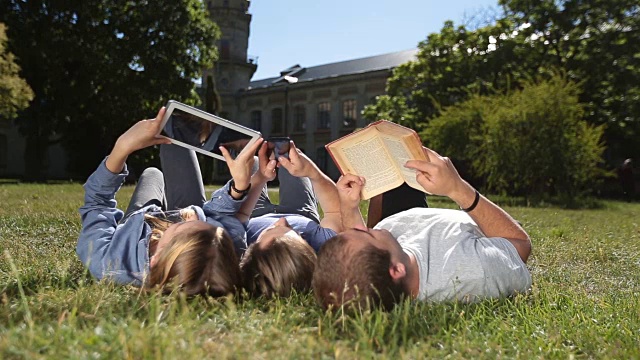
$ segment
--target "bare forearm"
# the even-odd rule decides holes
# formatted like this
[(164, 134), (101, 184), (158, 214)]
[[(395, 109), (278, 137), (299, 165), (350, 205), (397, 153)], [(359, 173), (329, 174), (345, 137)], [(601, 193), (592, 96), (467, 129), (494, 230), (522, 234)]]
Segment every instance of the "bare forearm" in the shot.
[(358, 206), (352, 207), (354, 206), (344, 206), (346, 207), (341, 207), (341, 211), (340, 211), (342, 219), (342, 224), (344, 229), (358, 228), (362, 228), (366, 227), (363, 217)]
[(259, 198), (263, 188), (267, 181), (254, 175), (251, 179), (251, 188), (246, 198), (242, 204), (236, 216), (243, 223), (248, 221), (252, 213)]
[(127, 159), (130, 154), (130, 152), (116, 142), (116, 144), (112, 150), (105, 163), (108, 170), (115, 174), (120, 173), (123, 169), (125, 165)]
[[(526, 261), (529, 255), (531, 248), (530, 240), (528, 234), (508, 213), (485, 197), (480, 195), (479, 200), (475, 208), (468, 213), (484, 234), (488, 237), (501, 237), (510, 241), (516, 248), (522, 259)], [(463, 209), (469, 208), (473, 203), (475, 199), (475, 189), (465, 182), (465, 186), (458, 192), (450, 197)]]
[(318, 169), (318, 173), (309, 178), (319, 203), (324, 213), (340, 213), (340, 202), (336, 184), (327, 176)]

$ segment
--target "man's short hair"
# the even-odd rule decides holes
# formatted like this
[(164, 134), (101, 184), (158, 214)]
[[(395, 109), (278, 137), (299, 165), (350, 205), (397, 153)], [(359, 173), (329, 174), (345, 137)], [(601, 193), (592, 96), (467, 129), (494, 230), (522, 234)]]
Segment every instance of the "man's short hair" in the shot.
[(369, 244), (354, 253), (349, 245), (350, 239), (343, 234), (339, 234), (325, 242), (319, 251), (317, 263), (312, 282), (312, 286), (318, 303), (326, 310), (345, 307), (349, 310), (381, 307), (389, 312), (401, 299), (404, 293), (401, 285), (394, 281), (389, 272), (391, 264), (391, 253)]

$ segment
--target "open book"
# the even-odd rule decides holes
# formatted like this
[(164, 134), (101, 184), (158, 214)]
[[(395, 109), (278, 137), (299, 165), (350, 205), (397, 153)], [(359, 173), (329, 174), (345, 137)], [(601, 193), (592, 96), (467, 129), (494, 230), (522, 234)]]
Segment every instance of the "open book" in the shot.
[(338, 168), (342, 174), (349, 173), (364, 177), (366, 182), (361, 194), (363, 201), (399, 186), (404, 182), (410, 186), (419, 190), (426, 191), (415, 179), (416, 175), (415, 171), (404, 167), (406, 161), (414, 159), (429, 161), (422, 149), (422, 143), (417, 133), (411, 129), (385, 120), (381, 120), (371, 124), (365, 128), (333, 141), (325, 146)]

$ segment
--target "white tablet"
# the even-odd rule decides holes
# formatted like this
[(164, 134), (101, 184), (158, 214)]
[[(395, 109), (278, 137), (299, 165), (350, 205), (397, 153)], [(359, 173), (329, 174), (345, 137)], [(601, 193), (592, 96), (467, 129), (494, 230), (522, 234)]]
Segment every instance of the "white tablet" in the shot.
[(253, 144), (262, 134), (258, 131), (245, 127), (185, 104), (170, 99), (166, 105), (166, 112), (162, 120), (162, 129), (160, 134), (171, 139), (172, 143), (221, 160), (225, 160), (218, 148), (224, 145), (234, 157), (246, 146)]

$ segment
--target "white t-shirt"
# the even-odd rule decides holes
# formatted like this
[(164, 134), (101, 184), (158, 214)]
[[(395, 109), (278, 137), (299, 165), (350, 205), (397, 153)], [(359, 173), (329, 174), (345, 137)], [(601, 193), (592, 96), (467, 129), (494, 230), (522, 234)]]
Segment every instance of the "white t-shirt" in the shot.
[(419, 271), (419, 289), (418, 300), (429, 301), (441, 301), (458, 300), (470, 302), (486, 298), (497, 298), (528, 291), (532, 283), (530, 274), (525, 264), (519, 256), (514, 246), (505, 238), (487, 238), (467, 213), (457, 210), (426, 208), (415, 208), (391, 216), (381, 221), (375, 228), (387, 229), (397, 239), (404, 251), (415, 256)]

